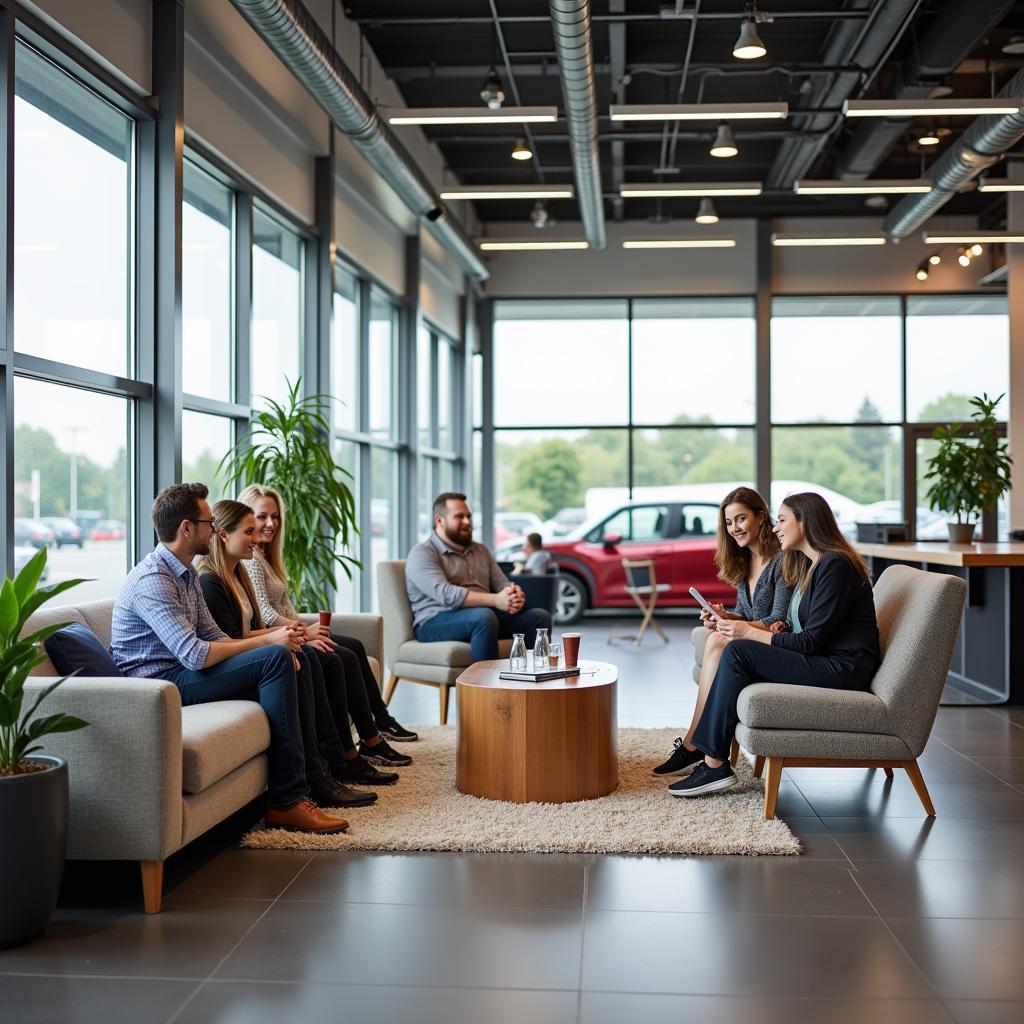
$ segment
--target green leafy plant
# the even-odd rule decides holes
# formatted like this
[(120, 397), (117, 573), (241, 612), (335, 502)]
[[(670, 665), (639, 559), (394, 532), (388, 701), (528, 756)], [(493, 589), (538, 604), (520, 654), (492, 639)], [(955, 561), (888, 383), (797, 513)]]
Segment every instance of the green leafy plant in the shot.
[(89, 724), (75, 716), (60, 713), (44, 717), (35, 717), (42, 701), (69, 677), (63, 677), (41, 691), (27, 711), (23, 712), (25, 682), (32, 669), (46, 660), (41, 643), (49, 636), (69, 624), (61, 623), (45, 627), (25, 637), (19, 636), (28, 619), (44, 602), (83, 581), (76, 578), (48, 586), (39, 586), (46, 563), (46, 549), (42, 548), (23, 568), (13, 580), (8, 577), (0, 590), (0, 775), (12, 775), (26, 770), (25, 761), (28, 755), (43, 748), (36, 741), (48, 734), (75, 731)]
[(301, 398), (301, 379), (290, 385), (284, 405), (268, 399), (268, 408), (257, 415), (255, 427), (222, 459), (218, 472), (223, 473), (228, 483), (240, 488), (252, 483), (273, 487), (280, 493), (287, 509), (287, 528), (284, 535), (283, 558), (296, 604), (301, 609), (328, 608), (329, 585), (338, 566), (351, 578), (353, 567), (360, 568), (359, 561), (343, 553), (358, 530), (354, 497), (344, 478), (352, 479), (351, 474), (335, 464), (330, 451), (328, 409), (329, 396), (319, 394)]
[(968, 523), (974, 515), (994, 509), (999, 499), (1011, 486), (1011, 459), (1007, 452), (1007, 441), (998, 436), (994, 411), (1004, 395), (991, 399), (984, 393), (969, 400), (974, 410), (966, 435), (961, 424), (952, 424), (934, 429), (933, 437), (940, 442), (938, 450), (929, 461), (925, 479), (933, 481), (927, 492), (930, 508), (954, 515), (958, 524)]

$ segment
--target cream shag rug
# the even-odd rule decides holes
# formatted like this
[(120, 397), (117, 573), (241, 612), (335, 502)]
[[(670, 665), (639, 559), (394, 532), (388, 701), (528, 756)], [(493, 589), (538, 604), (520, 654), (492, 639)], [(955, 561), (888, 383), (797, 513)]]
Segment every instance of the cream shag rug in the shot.
[(619, 731), (619, 788), (600, 799), (564, 804), (515, 804), (462, 795), (455, 788), (455, 727), (416, 727), (421, 740), (399, 747), (414, 757), (413, 765), (400, 771), (401, 779), (395, 786), (378, 788), (379, 800), (371, 807), (328, 811), (351, 822), (346, 834), (319, 836), (257, 826), (242, 838), (242, 847), (262, 849), (519, 852), (722, 854), (777, 855), (800, 853), (800, 843), (783, 820), (763, 821), (763, 787), (744, 760), (736, 767), (741, 784), (722, 795), (691, 799), (673, 798), (665, 792), (668, 781), (652, 777), (651, 768), (665, 759), (679, 730), (623, 729)]

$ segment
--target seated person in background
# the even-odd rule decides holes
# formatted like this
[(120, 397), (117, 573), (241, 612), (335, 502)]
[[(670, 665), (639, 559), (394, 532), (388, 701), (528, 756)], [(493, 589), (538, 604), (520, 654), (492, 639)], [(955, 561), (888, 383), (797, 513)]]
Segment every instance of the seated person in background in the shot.
[[(385, 739), (415, 741), (418, 735), (406, 729), (391, 716), (385, 704), (362, 643), (357, 638), (332, 634), (329, 628), (315, 623), (303, 627), (310, 657), (318, 660), (326, 678), (342, 679), (348, 708), (334, 707), (334, 716), (340, 732), (351, 715), (361, 739), (360, 754), (373, 765), (401, 767), (411, 764), (411, 758), (392, 749)], [(262, 485), (248, 485), (238, 499), (253, 509), (256, 524), (255, 549), (245, 568), (258, 601), (260, 614), (267, 625), (299, 624), (299, 616), (289, 596), (287, 575), (282, 556), (285, 528), (285, 508), (280, 494), (273, 488)], [(328, 697), (337, 692), (339, 688), (328, 686)]]
[[(375, 801), (375, 794), (353, 790), (344, 784), (349, 756), (356, 757), (346, 714), (340, 725), (336, 725), (323, 672), (308, 648), (303, 627), (288, 623), (269, 629), (264, 626), (250, 580), (241, 562), (252, 557), (256, 528), (252, 510), (246, 504), (223, 499), (212, 506), (215, 525), (209, 553), (203, 556), (197, 567), (203, 596), (214, 619), (228, 635), (237, 638), (254, 635), (293, 635), (301, 646), (295, 654), (299, 713), (304, 745), (306, 778), (314, 799), (323, 806), (364, 806)], [(344, 692), (344, 684), (332, 679), (332, 683)], [(347, 737), (347, 743), (342, 741), (339, 731)], [(397, 776), (391, 775), (390, 782), (397, 781)]]
[(523, 550), (524, 559), (514, 567), (514, 573), (519, 574), (546, 574), (552, 559), (551, 554), (543, 548), (543, 539), (539, 533), (531, 533), (527, 535)]
[(348, 822), (326, 815), (310, 798), (304, 770), (304, 751), (299, 718), (294, 655), (300, 643), (290, 634), (251, 636), (233, 641), (216, 625), (205, 603), (192, 560), (208, 552), (214, 527), (205, 484), (189, 483), (169, 486), (155, 498), (151, 514), (160, 544), (130, 572), (113, 606), (111, 655), (126, 676), (166, 679), (178, 686), (183, 706), (233, 699), (257, 699), (267, 716), (271, 733), (266, 821), (269, 826), (323, 834), (345, 831)]
[[(766, 502), (757, 491), (747, 487), (739, 487), (727, 494), (719, 509), (715, 558), (719, 579), (737, 587), (737, 604), (730, 612), (721, 605), (712, 605), (718, 613), (730, 622), (731, 631), (727, 636), (715, 619), (702, 610), (701, 622), (710, 631), (704, 651), (694, 712), (686, 736), (676, 739), (674, 751), (666, 761), (652, 770), (656, 776), (687, 775), (704, 756), (693, 745), (692, 738), (703, 709), (723, 651), (733, 637), (746, 636), (757, 630), (777, 631), (786, 628), (792, 591), (782, 578), (782, 554)], [(693, 531), (697, 532), (699, 517), (693, 519)]]
[(434, 531), (429, 538), (413, 548), (406, 562), (406, 586), (414, 621), (414, 634), (420, 642), (461, 641), (471, 644), (473, 662), (498, 659), (498, 637), (510, 637), (517, 632), (525, 633), (527, 646), (533, 647), (537, 628), (551, 628), (551, 615), (546, 609), (524, 609), (525, 598), (522, 589), (508, 581), (486, 546), (472, 540), (472, 516), (464, 494), (444, 492), (433, 503)]
[(738, 719), (737, 702), (744, 687), (763, 680), (854, 691), (867, 690), (882, 658), (871, 583), (867, 566), (839, 531), (833, 511), (820, 495), (808, 491), (788, 496), (781, 505), (774, 530), (783, 550), (783, 577), (787, 586), (799, 588), (799, 630), (776, 632), (754, 629), (737, 632), (742, 623), (731, 619), (718, 623), (718, 629), (733, 639), (723, 652), (700, 719), (692, 735), (693, 744), (704, 756), (690, 775), (668, 787), (672, 796), (688, 797), (719, 792), (738, 783), (728, 759)]

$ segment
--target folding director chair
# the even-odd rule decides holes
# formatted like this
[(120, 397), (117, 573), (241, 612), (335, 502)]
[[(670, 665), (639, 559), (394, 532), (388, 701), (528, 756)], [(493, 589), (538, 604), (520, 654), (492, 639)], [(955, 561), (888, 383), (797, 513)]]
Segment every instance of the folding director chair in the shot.
[(634, 634), (609, 634), (608, 643), (617, 640), (632, 640), (635, 646), (639, 646), (647, 629), (650, 625), (666, 643), (669, 639), (654, 618), (658, 594), (670, 590), (670, 584), (657, 584), (654, 560), (639, 560), (623, 559), (621, 563), (626, 575), (626, 592), (631, 595), (638, 607), (644, 614), (639, 630)]

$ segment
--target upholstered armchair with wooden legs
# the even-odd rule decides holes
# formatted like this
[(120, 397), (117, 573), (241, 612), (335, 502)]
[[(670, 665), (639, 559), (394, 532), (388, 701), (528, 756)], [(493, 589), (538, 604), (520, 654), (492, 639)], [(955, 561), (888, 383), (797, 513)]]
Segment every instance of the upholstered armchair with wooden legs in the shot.
[(883, 659), (869, 690), (856, 692), (776, 682), (757, 683), (742, 690), (738, 703), (739, 721), (735, 736), (739, 746), (755, 756), (755, 776), (767, 766), (764, 818), (772, 819), (784, 767), (849, 767), (882, 768), (889, 778), (897, 767), (906, 771), (928, 816), (936, 815), (917, 761), (928, 741), (950, 665), (966, 595), (966, 582), (956, 576), (897, 565), (884, 570), (873, 590)]
[[(440, 698), (440, 723), (447, 724), (449, 689), (454, 686), (458, 677), (472, 662), (470, 644), (462, 642), (421, 642), (416, 640), (413, 631), (413, 619), (406, 590), (405, 560), (383, 561), (378, 564), (378, 589), (381, 612), (384, 620), (384, 644), (388, 678), (384, 691), (384, 702), (389, 703), (400, 680), (438, 687)], [(501, 640), (499, 644), (499, 655), (506, 658), (511, 648), (511, 640)]]

